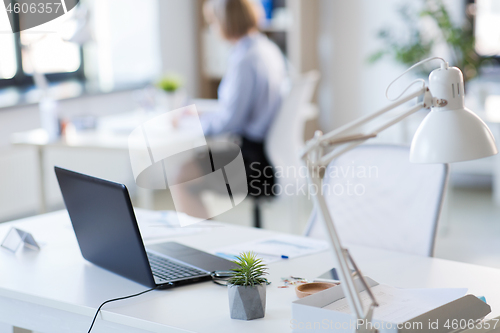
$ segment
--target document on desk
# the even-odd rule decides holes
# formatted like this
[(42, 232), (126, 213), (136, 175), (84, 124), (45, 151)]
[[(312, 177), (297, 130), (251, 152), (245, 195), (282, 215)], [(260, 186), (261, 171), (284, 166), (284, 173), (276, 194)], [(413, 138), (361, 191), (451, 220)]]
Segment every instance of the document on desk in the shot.
[(320, 240), (312, 239), (290, 235), (280, 235), (272, 237), (234, 245), (217, 249), (212, 253), (227, 259), (232, 259), (243, 252), (252, 251), (266, 263), (277, 262), (275, 261), (290, 259), (323, 251), (328, 249), (329, 247), (327, 242)]
[(213, 230), (213, 228), (222, 226), (221, 224), (216, 222), (210, 221), (199, 222), (189, 226), (181, 227), (178, 218), (178, 214), (183, 214), (185, 215), (184, 219), (189, 219), (190, 217), (183, 213), (165, 210), (166, 211), (156, 211), (140, 209), (134, 209), (138, 224), (143, 240), (147, 240), (187, 235)]
[[(379, 305), (374, 311), (374, 319), (380, 320), (393, 323), (402, 323), (464, 296), (468, 292), (466, 288), (419, 289), (401, 289), (379, 284), (372, 287), (372, 291)], [(342, 298), (324, 307), (324, 309), (332, 310), (345, 313), (352, 313), (346, 298)], [(370, 303), (370, 298), (365, 290), (360, 293), (363, 304), (366, 309)]]

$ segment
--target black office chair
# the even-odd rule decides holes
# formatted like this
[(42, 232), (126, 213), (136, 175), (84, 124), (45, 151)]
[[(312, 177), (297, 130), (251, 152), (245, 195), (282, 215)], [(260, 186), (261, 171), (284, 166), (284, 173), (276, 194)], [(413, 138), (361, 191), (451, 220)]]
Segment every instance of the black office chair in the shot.
[(275, 195), (273, 192), (273, 186), (276, 180), (274, 170), (271, 172), (272, 166), (267, 158), (255, 160), (247, 157), (244, 164), (249, 165), (253, 162), (259, 162), (259, 166), (257, 169), (254, 165), (252, 168), (246, 167), (247, 172), (248, 194), (253, 200), (253, 226), (257, 228), (262, 228), (262, 217), (261, 206), (263, 202), (272, 199)]
[[(251, 195), (253, 199), (253, 226), (256, 228), (262, 228), (262, 217), (261, 206), (263, 202), (271, 200), (274, 196), (274, 194), (272, 194), (272, 190), (271, 189), (269, 195), (266, 195), (254, 196), (249, 193), (249, 195)], [(272, 184), (274, 184), (274, 176), (273, 178), (273, 182), (270, 186), (269, 188), (272, 189)]]

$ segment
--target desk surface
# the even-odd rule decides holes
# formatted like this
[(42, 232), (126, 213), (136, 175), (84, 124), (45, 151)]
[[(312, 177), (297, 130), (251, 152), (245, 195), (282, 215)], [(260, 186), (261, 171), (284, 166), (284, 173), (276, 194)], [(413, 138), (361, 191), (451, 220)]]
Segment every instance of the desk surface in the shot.
[[(47, 147), (60, 147), (83, 148), (124, 150), (128, 150), (129, 146), (129, 135), (134, 128), (150, 118), (130, 113), (104, 117), (100, 120), (106, 121), (107, 124), (115, 122), (115, 118), (118, 125), (123, 124), (123, 126), (103, 126), (92, 130), (72, 131), (59, 138), (54, 141), (50, 141), (47, 132), (41, 128), (24, 132), (13, 133), (11, 137), (11, 143), (17, 145)], [(172, 128), (162, 136), (162, 143), (166, 144), (170, 142), (174, 145), (185, 143), (193, 143), (194, 147), (199, 141), (199, 134), (187, 128), (176, 129)], [(159, 114), (152, 114), (148, 117), (156, 116)], [(132, 118), (131, 120), (126, 118)]]
[[(11, 137), (11, 143), (15, 145), (64, 147), (83, 148), (120, 149), (128, 149), (128, 136), (133, 129), (147, 121), (155, 117), (166, 113), (161, 110), (157, 110), (153, 112), (146, 112), (139, 110), (121, 113), (98, 117), (96, 128), (92, 130), (74, 131), (70, 131), (65, 136), (50, 142), (47, 132), (41, 128), (28, 131), (13, 133)], [(184, 141), (189, 142), (193, 140), (193, 135), (189, 128), (185, 128), (177, 129), (171, 128), (164, 138), (176, 143)], [(195, 99), (191, 102), (196, 105), (197, 109), (200, 114), (214, 112), (217, 110), (217, 100), (203, 99)]]
[[(86, 262), (81, 255), (67, 213), (60, 211), (0, 225), (0, 240), (13, 225), (32, 233), (43, 248), (40, 252), (22, 249), (15, 256), (2, 248), (0, 252), (0, 266), (3, 272), (0, 276), (0, 321), (27, 328), (58, 332), (85, 332), (98, 305), (105, 300), (142, 291), (144, 287)], [(267, 292), (267, 306), (265, 318), (248, 322), (230, 319), (226, 288), (207, 282), (161, 291), (154, 291), (139, 297), (106, 305), (95, 327), (95, 332), (270, 332), (290, 332), (291, 304), (296, 298), (293, 288), (278, 288), (281, 278), (293, 275), (312, 279), (335, 265), (332, 254), (325, 252), (270, 264), (270, 285)], [(416, 256), (382, 250), (352, 246), (350, 250), (364, 273), (379, 282), (398, 287), (468, 287), (470, 293), (485, 296), (492, 309), (491, 317), (500, 315), (500, 270), (439, 259)], [(269, 231), (225, 225), (214, 228), (207, 232), (177, 237), (176, 241), (207, 251), (218, 247), (268, 236), (275, 233)]]

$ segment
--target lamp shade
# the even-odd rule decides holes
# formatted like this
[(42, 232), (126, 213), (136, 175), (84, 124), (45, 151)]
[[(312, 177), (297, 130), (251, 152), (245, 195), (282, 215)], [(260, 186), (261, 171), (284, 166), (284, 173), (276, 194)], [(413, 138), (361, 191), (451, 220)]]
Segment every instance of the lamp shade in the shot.
[(464, 88), (462, 71), (455, 67), (436, 69), (429, 76), (429, 88), (432, 95), (442, 103), (435, 103), (442, 106), (433, 106), (431, 111), (422, 122), (416, 132), (411, 145), (410, 156), (410, 161), (414, 163), (448, 163), (464, 161), (482, 158), (494, 155), (498, 153), (494, 138), (489, 128), (478, 116), (464, 106)]

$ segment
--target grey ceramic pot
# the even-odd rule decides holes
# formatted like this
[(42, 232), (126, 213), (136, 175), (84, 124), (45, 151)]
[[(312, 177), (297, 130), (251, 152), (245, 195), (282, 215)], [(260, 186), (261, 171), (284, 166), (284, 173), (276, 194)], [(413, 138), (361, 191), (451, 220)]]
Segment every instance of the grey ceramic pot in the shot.
[(266, 298), (266, 284), (256, 286), (248, 286), (228, 285), (228, 290), (230, 310), (231, 319), (248, 320), (263, 318), (265, 314)]

